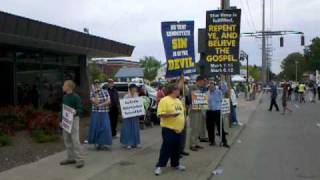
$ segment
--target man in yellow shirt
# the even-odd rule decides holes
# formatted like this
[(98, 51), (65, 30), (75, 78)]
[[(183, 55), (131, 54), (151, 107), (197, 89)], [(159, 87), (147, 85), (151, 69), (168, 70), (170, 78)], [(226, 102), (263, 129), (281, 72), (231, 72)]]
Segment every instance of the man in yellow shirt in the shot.
[(183, 171), (187, 168), (179, 164), (180, 154), (180, 147), (183, 128), (184, 130), (185, 122), (184, 107), (182, 103), (179, 98), (180, 92), (179, 88), (174, 84), (169, 84), (166, 88), (166, 94), (167, 96), (162, 99), (159, 103), (157, 113), (161, 120), (162, 134), (163, 142), (161, 147), (159, 160), (154, 171), (155, 175), (161, 175), (161, 168), (166, 166), (170, 158), (171, 167), (175, 168), (178, 170)]

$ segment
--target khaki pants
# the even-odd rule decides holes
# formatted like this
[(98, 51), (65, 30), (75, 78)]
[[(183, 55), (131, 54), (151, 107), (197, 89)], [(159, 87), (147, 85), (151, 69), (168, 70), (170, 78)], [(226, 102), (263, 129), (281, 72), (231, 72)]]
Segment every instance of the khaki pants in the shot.
[(202, 110), (201, 113), (202, 111), (202, 119), (200, 121), (200, 130), (199, 135), (200, 139), (204, 139), (207, 138), (207, 134), (206, 121), (206, 110)]
[(65, 147), (66, 147), (67, 157), (68, 160), (76, 160), (77, 162), (82, 161), (83, 161), (83, 158), (81, 154), (81, 146), (79, 138), (79, 118), (78, 116), (74, 118), (74, 119), (72, 127), (71, 134), (63, 130), (63, 136)]
[(190, 121), (190, 131), (191, 129), (190, 136), (190, 144), (191, 148), (193, 146), (199, 145), (200, 142), (199, 139), (201, 128), (201, 123), (203, 122), (203, 118), (202, 111), (190, 110), (190, 115), (189, 113)]

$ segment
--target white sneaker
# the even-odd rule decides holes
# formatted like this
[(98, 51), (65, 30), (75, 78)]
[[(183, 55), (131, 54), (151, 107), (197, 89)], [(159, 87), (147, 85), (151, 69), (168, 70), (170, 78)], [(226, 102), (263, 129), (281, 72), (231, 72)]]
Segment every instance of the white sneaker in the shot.
[(161, 168), (162, 167), (156, 167), (154, 171), (154, 174), (157, 176), (161, 174), (162, 173)]
[(126, 146), (127, 149), (130, 150), (132, 149), (132, 146)]
[(186, 167), (182, 165), (178, 165), (180, 166), (175, 167), (175, 169), (181, 171), (185, 171), (186, 169)]

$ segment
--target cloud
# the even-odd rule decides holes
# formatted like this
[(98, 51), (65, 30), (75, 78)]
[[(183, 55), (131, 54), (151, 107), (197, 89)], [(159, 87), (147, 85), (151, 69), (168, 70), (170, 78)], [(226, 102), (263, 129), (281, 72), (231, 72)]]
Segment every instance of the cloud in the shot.
[[(129, 0), (54, 0), (56, 1), (32, 0), (25, 1), (17, 0), (0, 0), (0, 10), (19, 15), (81, 31), (85, 27), (89, 28), (90, 33), (136, 46), (132, 59), (136, 60), (146, 55), (151, 55), (165, 62), (165, 56), (162, 43), (160, 25), (161, 21), (174, 20), (195, 20), (196, 29), (205, 27), (205, 10), (217, 9), (220, 4), (219, 0)], [(320, 1), (316, 0), (300, 1), (302, 0), (266, 0), (267, 27), (271, 29), (270, 11), (270, 2), (273, 1), (273, 30), (296, 30), (306, 32), (306, 42), (319, 35), (318, 29), (320, 29), (320, 17), (317, 15), (320, 10)], [(261, 0), (234, 0), (230, 3), (243, 9), (241, 32), (258, 31), (261, 27)], [(279, 43), (278, 38), (273, 38), (273, 48), (274, 46), (272, 70), (280, 72), (280, 62), (288, 53), (302, 50), (298, 37), (294, 36), (285, 37), (285, 48), (279, 48)], [(260, 65), (261, 63), (261, 53), (259, 40), (250, 38), (241, 38), (241, 49), (245, 50), (250, 56), (250, 63)], [(197, 34), (195, 37), (197, 44)]]

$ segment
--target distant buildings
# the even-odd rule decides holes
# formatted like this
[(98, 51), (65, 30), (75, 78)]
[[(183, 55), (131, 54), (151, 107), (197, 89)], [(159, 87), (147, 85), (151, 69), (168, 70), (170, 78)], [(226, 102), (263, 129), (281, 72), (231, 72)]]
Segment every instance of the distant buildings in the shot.
[(98, 66), (107, 76), (112, 78), (115, 77), (116, 73), (122, 68), (139, 68), (140, 66), (139, 62), (122, 59), (95, 59), (95, 61)]

